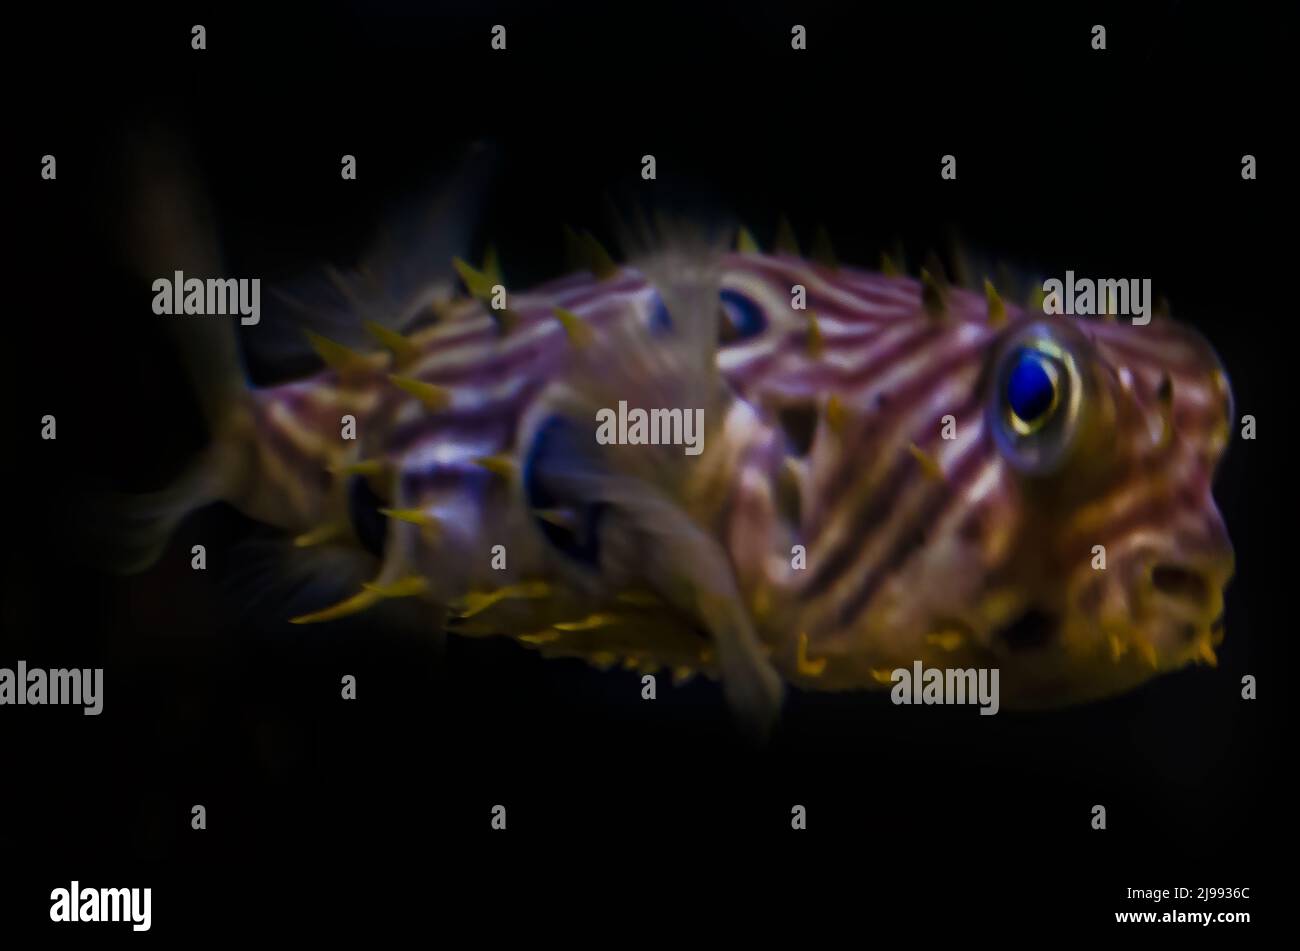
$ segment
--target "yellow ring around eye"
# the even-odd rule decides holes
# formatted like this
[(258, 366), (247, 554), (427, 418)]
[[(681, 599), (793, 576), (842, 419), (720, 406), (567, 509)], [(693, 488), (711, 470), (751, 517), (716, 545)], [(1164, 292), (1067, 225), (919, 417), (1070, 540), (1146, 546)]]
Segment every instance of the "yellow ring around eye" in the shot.
[(1030, 436), (1044, 427), (1053, 417), (1060, 403), (1061, 387), (1060, 372), (1058, 368), (1059, 350), (1044, 340), (1030, 350), (1037, 359), (1037, 363), (1047, 376), (1051, 384), (1051, 402), (1034, 420), (1025, 420), (1008, 404), (1005, 409), (1004, 415), (1008, 424), (1018, 436)]

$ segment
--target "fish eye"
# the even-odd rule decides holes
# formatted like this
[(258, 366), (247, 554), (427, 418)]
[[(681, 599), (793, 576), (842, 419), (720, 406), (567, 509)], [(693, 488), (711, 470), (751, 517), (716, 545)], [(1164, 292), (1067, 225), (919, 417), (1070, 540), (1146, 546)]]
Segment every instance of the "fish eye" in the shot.
[(995, 388), (991, 398), (990, 413), (994, 433), (1004, 454), (1014, 467), (1027, 474), (1043, 475), (1055, 470), (1070, 449), (1080, 416), (1083, 387), (1076, 357), (1064, 334), (1050, 324), (1039, 324), (1019, 333), (1001, 349), (995, 372)]
[(727, 344), (751, 338), (761, 333), (766, 325), (765, 316), (758, 304), (740, 292), (724, 288), (720, 293), (719, 336), (720, 343)]
[(1036, 350), (1023, 348), (1014, 355), (1008, 376), (1005, 393), (1007, 421), (1019, 435), (1030, 435), (1043, 427), (1060, 405), (1061, 371), (1055, 358)]

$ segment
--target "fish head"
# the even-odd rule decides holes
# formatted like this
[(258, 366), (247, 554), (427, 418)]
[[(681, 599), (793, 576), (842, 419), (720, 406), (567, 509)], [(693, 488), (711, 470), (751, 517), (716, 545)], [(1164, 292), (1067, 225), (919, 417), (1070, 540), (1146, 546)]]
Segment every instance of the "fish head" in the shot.
[[(778, 578), (794, 603), (779, 619), (790, 666), (833, 688), (888, 683), (890, 670), (920, 659), (932, 666), (999, 668), (1005, 704), (1026, 707), (1051, 706), (1111, 694), (1193, 661), (1214, 662), (1214, 648), (1222, 639), (1223, 591), (1233, 571), (1232, 546), (1210, 489), (1233, 420), (1231, 390), (1219, 359), (1199, 334), (1166, 318), (1142, 325), (1110, 319), (1050, 316), (1007, 306), (993, 322), (984, 296), (955, 290), (941, 319), (922, 313), (876, 333), (856, 364), (876, 369), (852, 388), (836, 373), (802, 469), (806, 566)], [(842, 417), (828, 426), (826, 402)]]
[(1233, 549), (1212, 491), (1213, 478), (1228, 441), (1233, 412), (1231, 390), (1218, 357), (1197, 331), (1164, 318), (1144, 325), (1110, 319), (1039, 316), (1014, 327), (993, 348), (985, 379), (985, 421), (1004, 468), (988, 517), (1001, 517), (1016, 527), (1000, 563), (988, 562), (990, 589), (1009, 589), (1012, 612), (982, 626), (982, 644), (1003, 669), (1008, 702), (1037, 706), (1107, 695), (1192, 662), (1216, 663), (1214, 648), (1223, 640), (1224, 591), (1234, 571)]

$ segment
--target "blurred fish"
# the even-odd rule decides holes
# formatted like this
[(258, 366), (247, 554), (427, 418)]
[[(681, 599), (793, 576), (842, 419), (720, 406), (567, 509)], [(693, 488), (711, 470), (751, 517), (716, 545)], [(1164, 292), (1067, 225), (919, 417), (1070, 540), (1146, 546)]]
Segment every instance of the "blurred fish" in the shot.
[[(689, 236), (657, 243), (618, 266), (590, 235), (568, 234), (578, 263), (571, 274), (531, 289), (508, 289), (494, 253), (476, 267), (457, 259), (458, 294), (444, 274), (387, 302), (371, 278), (332, 276), (375, 346), (363, 350), (311, 332), (322, 368), (299, 381), (257, 389), (243, 386), (233, 346), (192, 347), (213, 435), (211, 447), (176, 488), (133, 502), (135, 569), (150, 562), (183, 512), (218, 498), (294, 536), (296, 545), (347, 544), (374, 556), (374, 579), (346, 599), (294, 620), (323, 623), (398, 597), (427, 600), (430, 623), (467, 636), (505, 634), (550, 656), (580, 656), (597, 665), (717, 675), (742, 722), (762, 733), (778, 715), (784, 683), (834, 690), (887, 685), (893, 667), (1000, 667), (1003, 705), (1035, 708), (1120, 692), (1160, 672), (1214, 659), (1233, 554), (1210, 488), (1229, 435), (1232, 396), (1220, 362), (1197, 333), (1162, 316), (1141, 327), (1117, 319), (1049, 317), (1001, 298), (992, 285), (965, 290), (926, 270), (917, 278), (838, 265), (822, 240), (815, 261), (790, 248), (765, 255), (745, 231), (734, 252)], [(619, 405), (634, 408), (703, 413), (702, 452), (692, 456), (679, 444), (605, 444), (597, 430)], [(219, 318), (200, 318), (205, 333), (234, 330)], [(157, 268), (199, 268), (170, 256)]]

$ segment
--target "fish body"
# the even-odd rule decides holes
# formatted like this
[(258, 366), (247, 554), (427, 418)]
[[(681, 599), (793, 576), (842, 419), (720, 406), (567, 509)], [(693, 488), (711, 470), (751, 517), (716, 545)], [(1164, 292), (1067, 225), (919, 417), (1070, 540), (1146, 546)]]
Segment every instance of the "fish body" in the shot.
[[(374, 583), (347, 601), (299, 620), (327, 620), (395, 596), (425, 597), (460, 634), (508, 634), (544, 653), (639, 669), (719, 674), (742, 715), (770, 718), (784, 681), (819, 690), (874, 687), (918, 659), (931, 666), (1001, 668), (1003, 704), (1040, 707), (1100, 696), (1193, 661), (1213, 662), (1232, 554), (1210, 487), (1228, 436), (1232, 400), (1223, 367), (1199, 335), (1167, 318), (1139, 326), (1109, 318), (1046, 317), (997, 296), (919, 278), (812, 263), (793, 255), (687, 249), (597, 274), (585, 271), (489, 303), (498, 276), (463, 267), (470, 296), (440, 300), (412, 330), (371, 330), (383, 345), (364, 352), (316, 339), (327, 366), (311, 378), (246, 392), (224, 416), (209, 460), (216, 495), (307, 543), (327, 539), (368, 549), (378, 562)], [(636, 444), (626, 408), (701, 414), (700, 452), (692, 456), (678, 443)], [(617, 408), (622, 445), (599, 436)]]

